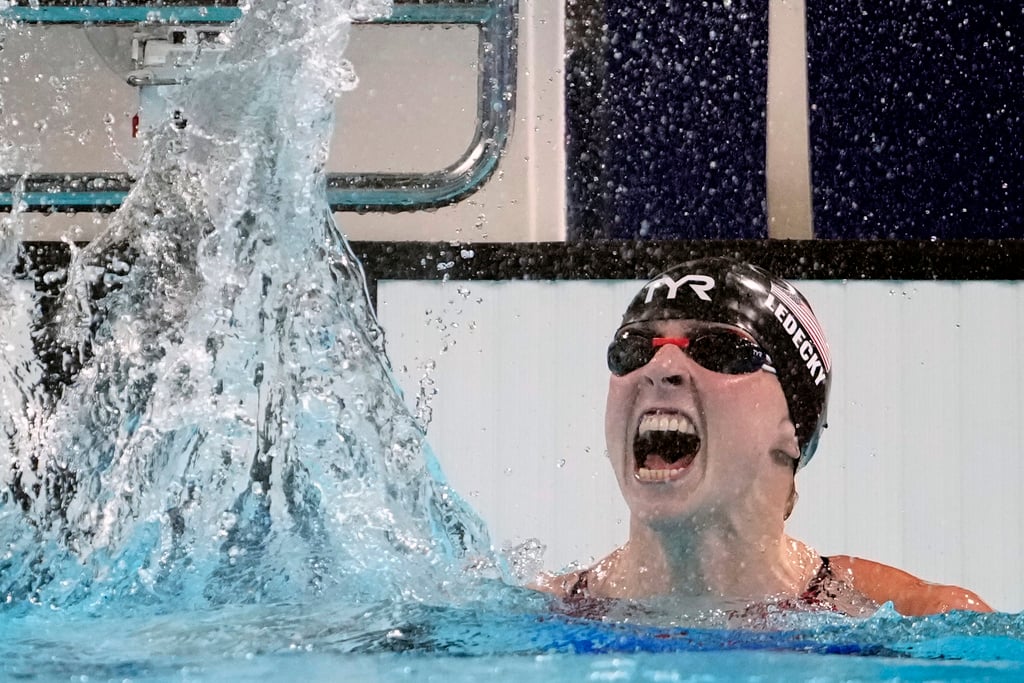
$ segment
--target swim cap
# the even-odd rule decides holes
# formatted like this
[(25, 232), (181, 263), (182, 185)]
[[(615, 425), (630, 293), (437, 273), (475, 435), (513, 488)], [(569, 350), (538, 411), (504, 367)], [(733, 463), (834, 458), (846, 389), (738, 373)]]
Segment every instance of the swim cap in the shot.
[(634, 298), (625, 312), (620, 328), (637, 323), (658, 320), (682, 319), (729, 324), (738, 327), (751, 335), (770, 356), (786, 398), (791, 420), (795, 425), (801, 456), (798, 467), (803, 467), (813, 455), (826, 420), (826, 410), (831, 378), (831, 361), (828, 345), (820, 325), (807, 301), (792, 284), (756, 266), (727, 258), (706, 258), (677, 265), (648, 282)]

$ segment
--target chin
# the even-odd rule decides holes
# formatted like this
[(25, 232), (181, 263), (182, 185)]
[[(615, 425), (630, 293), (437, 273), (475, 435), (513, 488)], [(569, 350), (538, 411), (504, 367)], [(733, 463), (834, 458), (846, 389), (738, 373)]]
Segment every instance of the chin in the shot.
[(703, 507), (699, 500), (692, 498), (657, 501), (649, 498), (634, 495), (632, 499), (628, 501), (631, 512), (635, 519), (652, 528), (668, 528), (684, 524), (692, 527), (693, 520), (704, 515), (701, 514)]

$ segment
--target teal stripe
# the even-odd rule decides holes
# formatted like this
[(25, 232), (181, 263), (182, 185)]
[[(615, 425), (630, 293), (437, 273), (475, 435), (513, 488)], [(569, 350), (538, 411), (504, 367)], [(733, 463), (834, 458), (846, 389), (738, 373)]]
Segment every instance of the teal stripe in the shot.
[(498, 156), (493, 156), (472, 167), (472, 173), (467, 177), (453, 178), (448, 182), (438, 187), (417, 188), (413, 187), (364, 189), (360, 188), (327, 188), (328, 205), (342, 211), (347, 207), (378, 207), (384, 209), (404, 208), (413, 209), (442, 206), (447, 205), (462, 197), (479, 190), (497, 166)]
[(470, 6), (432, 5), (428, 4), (420, 5), (401, 5), (395, 4), (390, 18), (377, 20), (373, 23), (425, 23), (448, 24), (484, 24), (494, 17), (495, 11), (494, 6)]
[[(201, 6), (157, 7), (153, 6), (115, 7), (91, 6), (44, 6), (36, 8), (21, 6), (10, 6), (0, 10), (0, 18), (30, 23), (59, 24), (91, 23), (128, 24), (147, 22), (162, 22), (180, 24), (200, 23), (205, 24), (229, 23), (241, 17), (241, 11), (235, 7)], [(375, 19), (370, 23), (381, 24), (484, 24), (494, 16), (495, 8), (488, 6), (429, 5), (395, 5), (391, 17)]]
[[(109, 191), (107, 192), (25, 192), (20, 194), (20, 200), (30, 208), (81, 206), (106, 207), (119, 206), (128, 194), (124, 191)], [(9, 192), (0, 192), (0, 207), (11, 207), (13, 203), (13, 194)]]
[(0, 11), (0, 17), (31, 23), (57, 24), (94, 23), (118, 23), (127, 24), (147, 22), (162, 22), (179, 24), (202, 23), (229, 23), (241, 16), (240, 9), (233, 7), (197, 7), (193, 6), (171, 7), (153, 7), (47, 6), (35, 8), (19, 6), (14, 6)]
[[(468, 184), (462, 183), (445, 188), (404, 189), (375, 189), (371, 190), (340, 188), (327, 188), (327, 201), (334, 207), (370, 206), (375, 207), (411, 207), (419, 205), (436, 205), (445, 203), (462, 194), (469, 188), (478, 189), (479, 184), (493, 171), (494, 161), (477, 168)], [(127, 195), (127, 191), (84, 191), (80, 192), (25, 192), (20, 194), (20, 199), (27, 209), (39, 209), (69, 207), (116, 207), (122, 204)], [(14, 198), (12, 192), (0, 192), (0, 208), (9, 209), (13, 204)]]
[(390, 17), (375, 20), (374, 24), (485, 24), (495, 16), (495, 7), (487, 5), (466, 6), (450, 5), (399, 5), (395, 4)]

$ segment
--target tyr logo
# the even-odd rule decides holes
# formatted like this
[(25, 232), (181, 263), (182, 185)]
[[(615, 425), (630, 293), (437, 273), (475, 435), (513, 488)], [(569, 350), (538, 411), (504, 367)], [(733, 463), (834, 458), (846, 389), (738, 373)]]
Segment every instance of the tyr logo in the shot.
[(688, 283), (693, 292), (701, 299), (705, 301), (711, 301), (708, 292), (715, 287), (715, 281), (710, 276), (702, 275), (687, 275), (678, 280), (673, 280), (668, 274), (646, 285), (647, 293), (645, 303), (651, 303), (656, 290), (663, 286), (667, 287), (666, 299), (675, 299), (679, 287)]

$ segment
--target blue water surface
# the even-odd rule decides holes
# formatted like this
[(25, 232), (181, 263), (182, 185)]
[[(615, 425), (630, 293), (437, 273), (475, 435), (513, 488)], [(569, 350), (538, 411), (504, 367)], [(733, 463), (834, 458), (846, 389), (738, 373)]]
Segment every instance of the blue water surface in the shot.
[(224, 607), (210, 610), (136, 614), (63, 615), (49, 610), (8, 614), (0, 631), (0, 674), (5, 679), (41, 680), (226, 681), (273, 680), (439, 680), (592, 681), (977, 680), (1010, 681), (1024, 677), (1024, 620), (1020, 615), (956, 613), (926, 618), (906, 618), (885, 607), (867, 620), (815, 614), (789, 615), (756, 629), (691, 626), (667, 627), (579, 618), (561, 613), (558, 605), (536, 595), (493, 586), (500, 598), (456, 606), (385, 602), (374, 605), (330, 604), (290, 604)]

